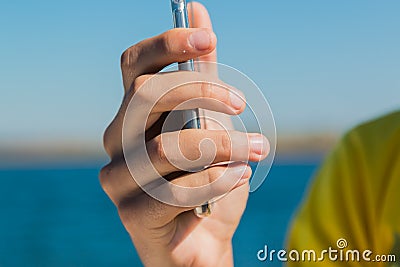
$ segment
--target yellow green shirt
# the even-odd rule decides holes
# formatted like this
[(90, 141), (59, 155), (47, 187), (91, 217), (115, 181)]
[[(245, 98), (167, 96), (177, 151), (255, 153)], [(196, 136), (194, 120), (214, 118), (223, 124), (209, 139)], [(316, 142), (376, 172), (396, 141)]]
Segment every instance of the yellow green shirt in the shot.
[[(337, 146), (320, 169), (307, 194), (303, 204), (295, 217), (288, 235), (287, 252), (291, 250), (315, 250), (318, 257), (322, 259), (320, 252), (330, 247), (337, 250), (338, 259), (342, 252), (342, 260), (331, 261), (325, 254), (324, 261), (301, 261), (301, 257), (292, 261), (288, 258), (288, 266), (400, 266), (400, 111), (357, 127), (348, 133)], [(397, 263), (373, 261), (376, 255), (395, 255)], [(351, 253), (345, 254), (350, 250), (359, 250), (361, 261), (353, 260)], [(364, 261), (361, 254), (367, 249), (373, 253), (365, 257), (372, 262)]]

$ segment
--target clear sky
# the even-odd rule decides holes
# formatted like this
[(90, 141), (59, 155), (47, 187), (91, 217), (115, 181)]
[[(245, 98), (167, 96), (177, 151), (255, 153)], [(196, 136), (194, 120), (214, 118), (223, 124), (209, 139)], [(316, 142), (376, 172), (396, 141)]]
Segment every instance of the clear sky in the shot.
[[(269, 101), (275, 116), (278, 133), (287, 134), (335, 131), (340, 133), (359, 122), (400, 107), (400, 0), (377, 1), (361, 0), (322, 1), (318, 0), (302, 1), (247, 1), (203, 0), (211, 14), (218, 39), (219, 61), (232, 66), (246, 73), (261, 87)], [(139, 1), (83, 1), (79, 0), (59, 1), (16, 1), (1, 1), (0, 10), (0, 142), (14, 142), (45, 139), (58, 140), (92, 140), (100, 145), (102, 132), (114, 115), (119, 106), (122, 96), (122, 89), (119, 66), (119, 57), (124, 49), (144, 38), (161, 33), (172, 26), (169, 0)]]

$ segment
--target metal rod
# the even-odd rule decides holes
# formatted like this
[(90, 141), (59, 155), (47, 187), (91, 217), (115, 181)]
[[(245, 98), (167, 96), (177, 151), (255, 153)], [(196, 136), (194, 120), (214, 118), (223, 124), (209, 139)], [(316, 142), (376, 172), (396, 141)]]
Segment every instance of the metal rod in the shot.
[[(185, 0), (171, 0), (171, 5), (174, 24), (174, 28), (189, 28), (188, 14), (187, 9), (187, 4)], [(183, 129), (200, 129), (201, 127), (199, 112), (198, 107), (197, 109), (187, 110), (182, 111), (183, 118), (185, 123)], [(194, 213), (199, 217), (205, 217), (211, 214), (211, 207), (209, 202), (205, 202), (202, 206), (195, 208)], [(192, 58), (189, 61), (183, 62), (178, 63), (178, 69), (182, 71), (195, 71), (194, 66), (194, 62)]]

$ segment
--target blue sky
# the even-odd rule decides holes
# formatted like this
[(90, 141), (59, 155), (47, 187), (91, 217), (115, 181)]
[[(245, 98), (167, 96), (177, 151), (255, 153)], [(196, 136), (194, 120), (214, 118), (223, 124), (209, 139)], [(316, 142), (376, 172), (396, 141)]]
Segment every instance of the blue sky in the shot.
[[(356, 123), (400, 107), (400, 2), (396, 0), (380, 1), (365, 0), (339, 1), (219, 1), (203, 0), (211, 14), (218, 39), (219, 61), (243, 71), (257, 83), (268, 99), (275, 116), (278, 133), (283, 134), (330, 132), (341, 133)], [(11, 142), (47, 140), (91, 140), (100, 145), (102, 132), (114, 115), (119, 106), (122, 96), (122, 87), (119, 66), (119, 57), (123, 50), (142, 39), (158, 34), (169, 29), (172, 24), (169, 0), (139, 1), (17, 1), (3, 1), (0, 5), (0, 96), (0, 142)]]

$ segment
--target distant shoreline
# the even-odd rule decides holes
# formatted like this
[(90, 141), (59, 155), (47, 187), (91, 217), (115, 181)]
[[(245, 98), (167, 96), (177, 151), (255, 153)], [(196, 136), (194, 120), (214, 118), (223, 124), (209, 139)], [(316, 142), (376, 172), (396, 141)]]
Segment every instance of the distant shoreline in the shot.
[[(100, 166), (108, 162), (108, 158), (101, 145), (87, 142), (53, 142), (46, 143), (38, 143), (13, 145), (0, 143), (0, 169), (17, 168), (29, 168), (65, 166)], [(275, 164), (304, 164), (320, 162), (336, 143), (337, 139), (336, 135), (322, 134), (317, 135), (289, 136), (282, 136), (278, 138), (275, 160)]]

